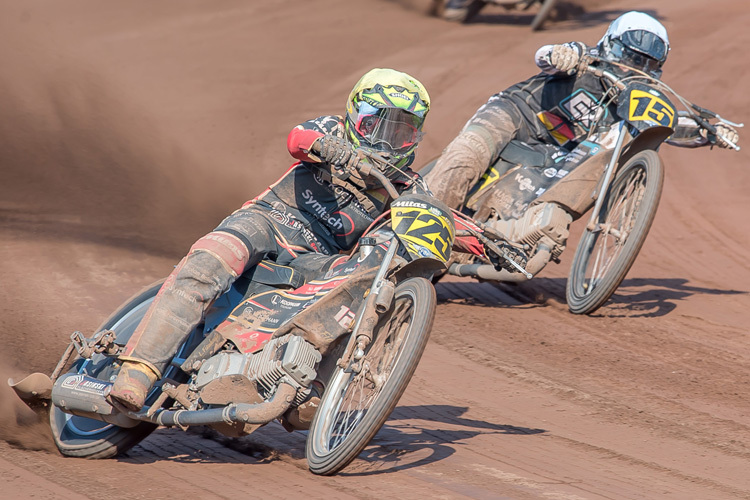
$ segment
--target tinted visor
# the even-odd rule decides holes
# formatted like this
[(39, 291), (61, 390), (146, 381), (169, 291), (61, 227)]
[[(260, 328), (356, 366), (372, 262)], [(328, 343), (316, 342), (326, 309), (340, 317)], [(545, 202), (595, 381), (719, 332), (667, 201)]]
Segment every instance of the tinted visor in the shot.
[(373, 147), (380, 150), (397, 152), (408, 150), (421, 140), (422, 136), (421, 128), (423, 119), (403, 109), (395, 108), (377, 108), (366, 103), (361, 103), (356, 121), (354, 124), (356, 132)]
[(651, 32), (643, 30), (634, 30), (624, 32), (619, 38), (623, 45), (631, 50), (642, 54), (663, 63), (666, 59), (668, 48), (664, 40), (655, 34)]
[(624, 65), (653, 74), (659, 74), (661, 70), (662, 62), (656, 59), (639, 52), (635, 51), (624, 45), (618, 40), (614, 40), (612, 44), (612, 54)]

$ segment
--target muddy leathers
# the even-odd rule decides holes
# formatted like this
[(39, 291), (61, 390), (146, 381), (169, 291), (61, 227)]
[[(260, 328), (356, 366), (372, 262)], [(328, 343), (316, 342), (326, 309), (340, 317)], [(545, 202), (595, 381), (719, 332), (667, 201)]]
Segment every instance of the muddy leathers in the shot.
[[(578, 72), (577, 68), (584, 55), (592, 55), (612, 61), (611, 70), (621, 74), (624, 70), (620, 62), (658, 77), (669, 48), (665, 29), (658, 21), (643, 13), (629, 12), (614, 21), (601, 41), (593, 48), (579, 42), (543, 46), (536, 52), (535, 61), (541, 72), (534, 76), (490, 97), (473, 115), (456, 138), (448, 145), (435, 165), (424, 177), (434, 195), (445, 202), (452, 208), (458, 208), (464, 201), (469, 190), (491, 164), (495, 162), (503, 149), (513, 139), (532, 144), (543, 144), (566, 153), (573, 150), (587, 135), (593, 120), (597, 102), (601, 100), (605, 87), (599, 78), (588, 72)], [(668, 143), (679, 146), (692, 147), (714, 144), (720, 147), (731, 147), (721, 137), (727, 137), (732, 143), (737, 141), (737, 132), (723, 124), (716, 137), (708, 134), (690, 116), (679, 116), (674, 134)], [(606, 126), (611, 123), (615, 112), (612, 107), (599, 123)], [(641, 43), (636, 52), (623, 45), (623, 41), (632, 45)], [(644, 55), (651, 50), (659, 60)], [(660, 39), (662, 43), (661, 51), (656, 51)]]
[[(109, 397), (132, 409), (140, 409), (149, 388), (161, 375), (179, 346), (202, 318), (215, 299), (226, 291), (238, 277), (265, 258), (285, 266), (303, 255), (318, 254), (323, 259), (303, 259), (308, 263), (322, 264), (331, 260), (324, 258), (350, 250), (378, 215), (387, 209), (391, 200), (382, 186), (371, 186), (354, 172), (342, 179), (340, 166), (324, 162), (309, 153), (312, 143), (325, 135), (345, 136), (342, 118), (337, 116), (325, 116), (301, 124), (292, 130), (287, 141), (290, 154), (298, 160), (277, 182), (222, 221), (215, 230), (198, 240), (167, 279), (144, 318), (125, 347), (120, 359), (125, 362)], [(419, 176), (407, 168), (403, 168), (391, 178), (397, 190), (424, 193), (424, 185)]]

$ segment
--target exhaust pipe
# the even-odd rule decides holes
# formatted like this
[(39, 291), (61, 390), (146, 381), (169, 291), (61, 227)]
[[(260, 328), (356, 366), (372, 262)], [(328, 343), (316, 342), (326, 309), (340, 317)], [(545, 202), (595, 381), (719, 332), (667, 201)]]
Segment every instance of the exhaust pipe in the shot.
[(51, 396), (53, 384), (49, 376), (37, 372), (29, 375), (18, 382), (14, 382), (12, 378), (8, 378), (8, 384), (24, 402), (39, 400), (49, 400)]
[(144, 410), (138, 413), (129, 412), (128, 416), (142, 420), (146, 420), (159, 425), (184, 427), (192, 425), (207, 425), (224, 422), (229, 423), (237, 422), (249, 424), (265, 424), (281, 416), (291, 405), (295, 397), (297, 389), (290, 384), (282, 383), (270, 400), (255, 404), (243, 403), (231, 404), (221, 408), (189, 411), (185, 410), (164, 410), (149, 416)]
[[(472, 277), (490, 281), (509, 282), (515, 283), (528, 281), (530, 279), (522, 273), (511, 272), (504, 269), (498, 270), (491, 264), (457, 264), (455, 263), (450, 266), (448, 273), (454, 275), (464, 277)], [(539, 245), (537, 253), (527, 262), (526, 271), (533, 276), (544, 268), (549, 261), (551, 256), (551, 249), (545, 245)]]
[(112, 388), (112, 383), (107, 382), (81, 374), (68, 374), (56, 380), (51, 395), (52, 403), (65, 412), (78, 416), (96, 419), (122, 427), (127, 428), (136, 426), (139, 422), (125, 415), (112, 406), (106, 398)]
[(202, 410), (172, 410), (152, 411), (147, 407), (138, 412), (121, 411), (110, 403), (106, 398), (111, 389), (112, 383), (107, 382), (81, 374), (70, 374), (59, 379), (51, 390), (51, 399), (53, 404), (68, 413), (75, 415), (99, 420), (126, 428), (133, 427), (141, 421), (147, 421), (158, 425), (186, 427), (192, 425), (207, 425), (224, 422), (237, 422), (251, 424), (265, 424), (278, 417), (288, 410), (295, 398), (297, 389), (290, 384), (282, 383), (270, 400), (255, 404), (244, 403), (232, 404), (221, 408)]
[(43, 415), (49, 407), (53, 384), (50, 377), (42, 373), (32, 373), (16, 383), (12, 378), (8, 379), (7, 383), (16, 393), (21, 400), (31, 409), (39, 415)]

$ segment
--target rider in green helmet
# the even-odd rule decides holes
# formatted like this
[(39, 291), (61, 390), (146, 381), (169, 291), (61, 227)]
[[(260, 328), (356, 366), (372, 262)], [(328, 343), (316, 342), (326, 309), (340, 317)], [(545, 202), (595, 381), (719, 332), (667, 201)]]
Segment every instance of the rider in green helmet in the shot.
[(422, 136), (422, 127), (430, 105), (429, 95), (421, 83), (406, 74), (387, 69), (375, 69), (365, 74), (354, 87), (347, 100), (345, 127), (346, 137), (354, 146), (368, 148), (390, 158), (395, 167), (404, 167), (413, 163), (415, 151)]
[(352, 249), (373, 221), (388, 209), (391, 199), (385, 188), (351, 168), (360, 159), (356, 149), (369, 149), (390, 158), (392, 166), (385, 172), (398, 192), (427, 193), (426, 187), (420, 177), (408, 168), (413, 161), (430, 101), (424, 86), (408, 74), (390, 69), (374, 69), (363, 76), (352, 90), (346, 105), (347, 116), (327, 115), (305, 122), (293, 128), (287, 139), (288, 151), (297, 161), (278, 181), (223, 220), (213, 231), (197, 240), (167, 279), (119, 357), (122, 366), (109, 395), (110, 400), (136, 411), (141, 409), (151, 388), (162, 375), (180, 346), (200, 321), (213, 302), (243, 274), (258, 271), (260, 260), (272, 261), (272, 267), (288, 266), (289, 285), (297, 286), (296, 276), (316, 273)]

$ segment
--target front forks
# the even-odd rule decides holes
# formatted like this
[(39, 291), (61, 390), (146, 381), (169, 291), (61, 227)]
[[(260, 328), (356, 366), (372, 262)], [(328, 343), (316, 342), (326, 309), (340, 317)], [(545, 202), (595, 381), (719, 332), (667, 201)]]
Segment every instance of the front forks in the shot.
[(343, 354), (337, 363), (338, 368), (349, 369), (358, 374), (362, 369), (362, 361), (367, 347), (372, 341), (375, 327), (379, 321), (380, 315), (389, 309), (394, 295), (395, 286), (386, 276), (398, 248), (398, 240), (395, 234), (389, 241), (389, 246), (368, 293), (357, 317), (348, 343)]
[(586, 227), (587, 230), (593, 232), (599, 228), (597, 222), (605, 196), (609, 187), (622, 150), (624, 141), (627, 134), (626, 128), (626, 123), (623, 119), (619, 124), (617, 140), (609, 163), (606, 168), (604, 178), (588, 223)]

